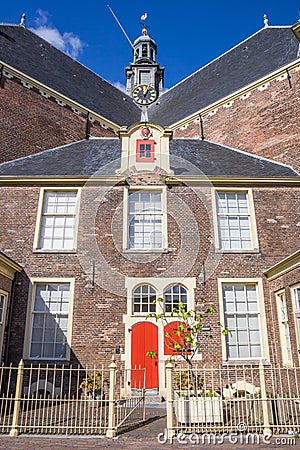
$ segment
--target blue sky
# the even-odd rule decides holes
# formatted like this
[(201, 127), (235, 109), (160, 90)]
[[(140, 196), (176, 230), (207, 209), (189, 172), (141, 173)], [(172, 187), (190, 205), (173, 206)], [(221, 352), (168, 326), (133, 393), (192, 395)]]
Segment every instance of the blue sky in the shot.
[(140, 15), (148, 13), (147, 23), (149, 27), (149, 33), (155, 40), (158, 45), (157, 59), (165, 68), (165, 87), (169, 88), (263, 27), (263, 15), (267, 13), (270, 26), (281, 25), (293, 25), (300, 17), (300, 0), (281, 0), (223, 1), (219, 0), (203, 2), (199, 1), (159, 0), (117, 0), (78, 2), (67, 0), (53, 0), (49, 2), (42, 2), (35, 0), (14, 2), (1, 2), (0, 22), (18, 24), (22, 13), (26, 12), (26, 26), (41, 34), (56, 46), (69, 54), (113, 84), (121, 86), (125, 83), (124, 69), (130, 62), (132, 58), (131, 48), (107, 7), (108, 2), (133, 42), (141, 33)]

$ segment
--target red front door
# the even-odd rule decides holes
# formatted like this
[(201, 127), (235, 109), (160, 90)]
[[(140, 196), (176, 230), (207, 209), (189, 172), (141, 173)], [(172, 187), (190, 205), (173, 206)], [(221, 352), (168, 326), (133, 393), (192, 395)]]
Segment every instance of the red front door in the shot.
[(141, 322), (136, 324), (132, 327), (131, 358), (131, 365), (132, 369), (131, 384), (132, 388), (142, 388), (143, 386), (144, 372), (138, 369), (141, 368), (146, 368), (145, 387), (147, 389), (154, 388), (158, 388), (158, 366), (157, 357), (153, 358), (146, 356), (147, 352), (152, 351), (158, 353), (158, 330), (157, 326), (149, 322)]

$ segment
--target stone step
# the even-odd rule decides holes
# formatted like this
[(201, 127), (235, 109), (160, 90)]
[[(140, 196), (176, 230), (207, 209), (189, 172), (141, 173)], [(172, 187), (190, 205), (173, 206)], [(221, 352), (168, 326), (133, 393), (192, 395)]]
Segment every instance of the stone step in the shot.
[(148, 407), (158, 407), (165, 408), (166, 404), (165, 399), (162, 397), (158, 395), (145, 395), (145, 405)]

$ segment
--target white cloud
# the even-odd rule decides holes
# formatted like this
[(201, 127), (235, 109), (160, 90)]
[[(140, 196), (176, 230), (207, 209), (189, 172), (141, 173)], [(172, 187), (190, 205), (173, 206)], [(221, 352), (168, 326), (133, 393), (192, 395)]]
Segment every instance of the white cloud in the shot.
[(72, 32), (68, 32), (62, 33), (49, 22), (49, 13), (40, 9), (37, 12), (37, 16), (35, 20), (36, 26), (30, 30), (32, 31), (50, 43), (57, 48), (63, 51), (72, 57), (76, 59), (79, 55), (83, 49), (86, 44), (83, 43), (80, 38)]
[(124, 93), (126, 93), (126, 86), (120, 82), (118, 81), (116, 82), (114, 82), (113, 85), (114, 86), (118, 89)]

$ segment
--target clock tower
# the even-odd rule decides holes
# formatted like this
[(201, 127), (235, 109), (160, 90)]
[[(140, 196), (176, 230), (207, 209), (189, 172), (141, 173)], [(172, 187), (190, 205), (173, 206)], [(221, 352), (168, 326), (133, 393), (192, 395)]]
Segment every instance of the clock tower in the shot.
[(146, 26), (144, 25), (141, 36), (136, 39), (133, 44), (133, 49), (134, 61), (125, 69), (126, 73), (126, 91), (127, 95), (132, 96), (136, 103), (142, 105), (146, 105), (154, 102), (162, 92), (164, 79), (164, 68), (159, 65), (156, 61), (157, 46), (155, 42), (148, 34)]

